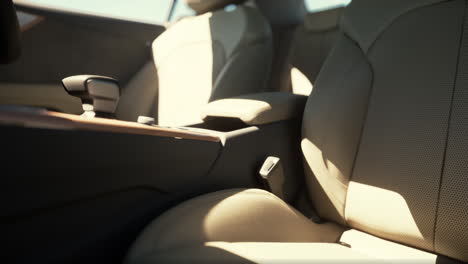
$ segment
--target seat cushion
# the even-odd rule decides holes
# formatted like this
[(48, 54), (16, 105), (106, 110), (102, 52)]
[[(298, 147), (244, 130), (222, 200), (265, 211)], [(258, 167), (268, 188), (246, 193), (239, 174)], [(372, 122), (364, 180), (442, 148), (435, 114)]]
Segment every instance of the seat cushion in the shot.
[(130, 263), (224, 263), (256, 263), (260, 264), (297, 263), (341, 263), (349, 261), (353, 263), (387, 263), (365, 255), (342, 245), (329, 243), (238, 243), (212, 242), (185, 248), (173, 249), (157, 252), (151, 255), (146, 256), (140, 260)]
[(346, 230), (342, 227), (332, 223), (318, 224), (311, 221), (280, 199), (268, 192), (256, 189), (234, 189), (207, 194), (185, 202), (167, 212), (152, 222), (136, 240), (126, 258), (127, 264), (142, 263), (320, 263), (350, 261), (375, 263), (382, 262), (404, 262), (439, 263), (441, 259), (432, 254), (375, 237), (356, 230)]
[[(338, 241), (343, 230), (340, 226), (333, 224), (315, 224), (300, 213), (272, 194), (265, 191), (254, 189), (246, 190), (237, 189), (218, 192), (198, 197), (188, 201), (168, 211), (148, 225), (134, 244), (129, 253), (127, 259), (127, 263), (139, 263), (140, 260), (152, 255), (169, 250), (201, 250), (207, 242), (258, 242), (267, 243), (272, 242), (303, 243), (310, 242), (333, 243)], [(210, 246), (208, 250), (203, 248), (203, 252), (219, 251)]]

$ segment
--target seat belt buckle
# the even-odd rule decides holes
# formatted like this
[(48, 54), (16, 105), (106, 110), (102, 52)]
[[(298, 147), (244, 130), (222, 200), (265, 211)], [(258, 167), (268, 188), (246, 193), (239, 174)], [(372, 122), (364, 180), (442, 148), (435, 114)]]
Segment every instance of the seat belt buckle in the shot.
[(264, 162), (259, 172), (262, 180), (267, 190), (271, 192), (280, 198), (284, 200), (287, 198), (285, 192), (284, 187), (285, 179), (283, 167), (280, 158), (269, 156)]

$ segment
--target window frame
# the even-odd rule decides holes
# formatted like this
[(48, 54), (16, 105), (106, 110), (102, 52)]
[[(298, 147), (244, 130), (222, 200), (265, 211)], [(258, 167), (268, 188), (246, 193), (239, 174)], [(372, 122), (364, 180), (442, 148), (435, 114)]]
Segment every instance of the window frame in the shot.
[(168, 11), (164, 12), (165, 14), (161, 15), (162, 19), (161, 21), (151, 21), (147, 19), (135, 19), (134, 17), (109, 13), (102, 12), (96, 11), (98, 12), (76, 9), (72, 7), (68, 8), (46, 3), (42, 3), (38, 1), (24, 0), (13, 0), (13, 4), (21, 8), (49, 11), (65, 14), (93, 17), (107, 19), (125, 21), (138, 23), (152, 25), (163, 26), (169, 21), (168, 18), (170, 17), (174, 7), (177, 0), (169, 0), (169, 6)]

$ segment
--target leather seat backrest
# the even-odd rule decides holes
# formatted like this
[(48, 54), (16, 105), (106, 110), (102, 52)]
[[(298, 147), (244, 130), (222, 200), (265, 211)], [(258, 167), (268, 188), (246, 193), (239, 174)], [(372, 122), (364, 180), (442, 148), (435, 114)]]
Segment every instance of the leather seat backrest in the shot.
[(342, 19), (340, 35), (318, 78), (305, 110), (303, 128), (302, 150), (305, 158), (305, 167), (311, 200), (322, 217), (384, 238), (460, 260), (468, 261), (468, 117), (468, 81), (466, 77), (468, 61), (468, 32), (465, 0), (444, 1), (440, 0), (353, 0), (346, 10)]
[(340, 7), (334, 9), (311, 13), (308, 13), (304, 20), (295, 33), (291, 53), (289, 74), (291, 83), (291, 88), (294, 93), (308, 95), (310, 94), (312, 90), (318, 75), (324, 63), (335, 43), (339, 34), (339, 24), (344, 8)]
[(186, 0), (188, 4), (201, 14), (194, 17), (187, 17), (176, 23), (154, 41), (153, 46), (154, 59), (158, 73), (159, 83), (159, 95), (158, 124), (163, 125), (186, 125), (201, 122), (200, 111), (205, 104), (213, 100), (249, 93), (264, 91), (270, 71), (272, 55), (271, 29), (267, 21), (256, 8), (244, 4), (237, 6), (234, 10), (212, 9), (240, 1), (213, 0), (193, 1)]

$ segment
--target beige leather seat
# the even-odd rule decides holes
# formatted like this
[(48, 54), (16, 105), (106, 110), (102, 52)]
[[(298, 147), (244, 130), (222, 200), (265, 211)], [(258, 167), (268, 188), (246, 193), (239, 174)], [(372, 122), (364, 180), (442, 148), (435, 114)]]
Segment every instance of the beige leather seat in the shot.
[(354, 0), (345, 11), (337, 44), (324, 65), (305, 109), (301, 144), (310, 199), (324, 223), (316, 224), (273, 195), (261, 190), (228, 190), (202, 196), (186, 202), (170, 210), (152, 222), (136, 241), (127, 256), (126, 263), (314, 263), (356, 261), (365, 262), (411, 262), (436, 263), (468, 260), (468, 107), (467, 79), (468, 61), (468, 21), (466, 0), (394, 0)]
[[(193, 124), (202, 121), (200, 115), (202, 107), (209, 101), (248, 93), (264, 91), (269, 76), (272, 56), (272, 47), (271, 30), (267, 21), (255, 7), (249, 6), (238, 0), (185, 0), (187, 4), (200, 15), (185, 18), (171, 26), (168, 30), (156, 39), (153, 44), (153, 53), (159, 80), (159, 95), (158, 124), (175, 126)], [(226, 5), (239, 3), (235, 10), (228, 11), (222, 10)]]

